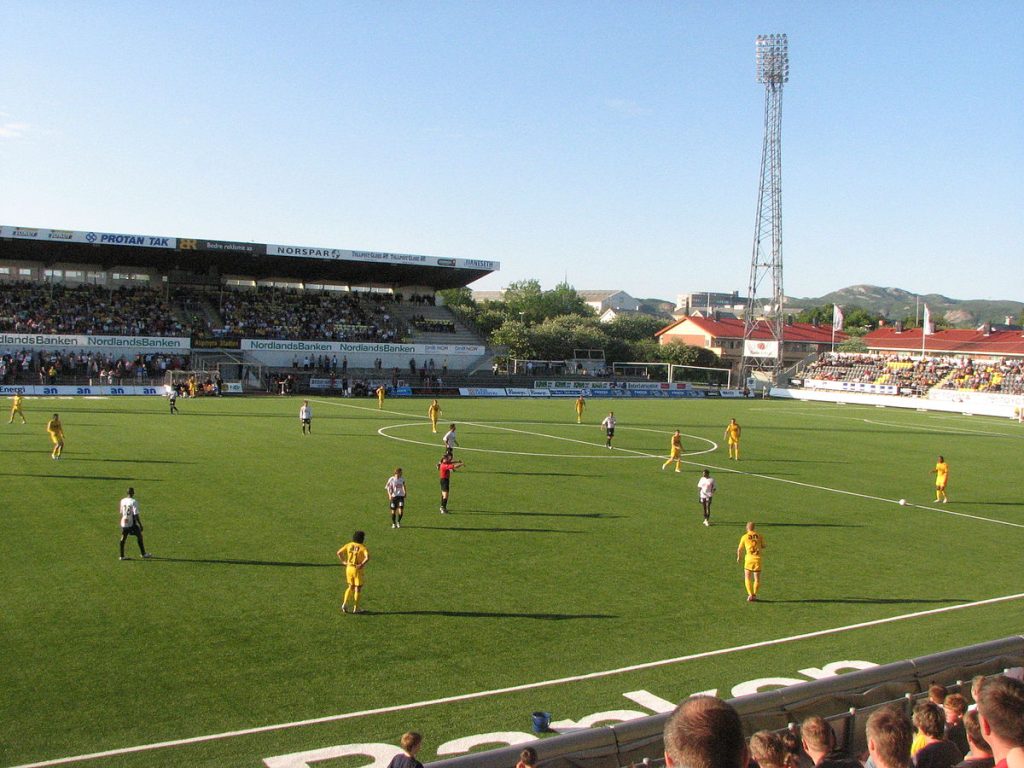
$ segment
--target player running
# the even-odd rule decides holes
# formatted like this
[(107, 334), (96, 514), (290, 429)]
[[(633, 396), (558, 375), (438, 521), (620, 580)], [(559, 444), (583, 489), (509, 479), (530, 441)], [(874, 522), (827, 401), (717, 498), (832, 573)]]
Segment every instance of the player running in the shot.
[(20, 415), (23, 424), (27, 422), (23, 410), (23, 397), (21, 393), (15, 393), (13, 399), (10, 414), (9, 424), (13, 423), (15, 415)]
[(681, 472), (681, 456), (684, 450), (681, 441), (681, 437), (680, 430), (677, 429), (672, 436), (670, 442), (670, 456), (662, 466), (662, 470), (666, 469), (669, 465), (675, 462), (675, 472)]
[(606, 435), (606, 447), (611, 450), (612, 446), (612, 441), (614, 437), (616, 422), (613, 412), (610, 411), (607, 417), (601, 422), (601, 426), (605, 429)]
[(347, 606), (351, 597), (352, 603), (351, 613), (360, 613), (359, 605), (362, 588), (364, 584), (364, 569), (370, 557), (367, 549), (364, 545), (365, 535), (364, 531), (355, 531), (352, 541), (345, 545), (337, 551), (338, 558), (346, 566), (346, 588), (341, 609), (344, 614), (348, 612)]
[(48, 422), (46, 426), (49, 436), (54, 447), (51, 453), (51, 458), (55, 460), (60, 459), (65, 442), (63, 427), (58, 414), (54, 413), (52, 418)]
[(766, 547), (764, 539), (755, 529), (755, 522), (748, 522), (746, 526), (746, 533), (741, 537), (737, 551), (737, 562), (740, 562), (740, 558), (745, 552), (744, 561), (744, 578), (748, 602), (756, 602), (760, 584), (760, 579), (762, 567), (761, 562), (761, 553)]
[(731, 418), (725, 430), (725, 437), (728, 446), (730, 459), (739, 460), (740, 446), (740, 439), (741, 429), (735, 418)]
[(582, 421), (582, 417), (586, 404), (583, 394), (580, 394), (575, 402), (575, 409), (577, 417), (577, 422), (579, 425)]
[(401, 528), (401, 521), (404, 514), (404, 509), (406, 497), (406, 482), (403, 476), (401, 467), (397, 467), (392, 475), (388, 480), (385, 486), (389, 501), (393, 529)]
[(437, 434), (437, 425), (440, 414), (441, 415), (442, 411), (436, 399), (434, 399), (428, 408), (428, 417), (430, 420), (432, 429), (432, 433)]
[(936, 476), (935, 480), (936, 500), (937, 503), (947, 503), (948, 499), (946, 493), (946, 489), (948, 478), (949, 468), (942, 455), (938, 455), (938, 460), (932, 472)]

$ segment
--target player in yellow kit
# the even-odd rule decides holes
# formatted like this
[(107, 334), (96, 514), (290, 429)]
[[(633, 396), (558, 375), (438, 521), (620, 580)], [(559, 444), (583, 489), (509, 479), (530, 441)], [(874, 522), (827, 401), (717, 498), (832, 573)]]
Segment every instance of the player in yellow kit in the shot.
[(577, 418), (577, 424), (581, 423), (583, 414), (586, 404), (584, 396), (581, 393), (575, 401), (575, 407)]
[(940, 455), (936, 464), (932, 471), (936, 476), (935, 482), (936, 496), (936, 502), (947, 503), (948, 499), (946, 493), (946, 489), (948, 478), (949, 468), (942, 455)]
[(725, 438), (727, 442), (729, 453), (729, 458), (739, 461), (739, 448), (741, 429), (735, 418), (731, 418), (725, 430)]
[(377, 397), (378, 403), (378, 409), (382, 409), (385, 400), (386, 388), (384, 384), (382, 384), (376, 389), (375, 393)]
[(741, 562), (739, 557), (744, 556), (744, 578), (748, 602), (754, 602), (760, 586), (760, 579), (762, 567), (761, 562), (761, 554), (766, 546), (764, 539), (755, 529), (755, 522), (748, 522), (746, 526), (746, 533), (741, 537), (737, 551), (737, 562)]
[(54, 446), (50, 457), (55, 460), (60, 458), (64, 445), (64, 436), (63, 427), (58, 414), (54, 413), (52, 419), (47, 422), (47, 431)]
[(428, 409), (428, 416), (430, 420), (432, 429), (432, 433), (437, 433), (437, 425), (438, 419), (442, 412), (437, 400), (434, 399)]
[(28, 423), (24, 415), (22, 406), (23, 402), (23, 396), (19, 393), (15, 393), (13, 399), (10, 415), (9, 423), (13, 423), (15, 415), (20, 415), (23, 423)]
[(676, 430), (671, 438), (670, 445), (670, 456), (662, 466), (662, 470), (666, 469), (669, 465), (675, 462), (675, 472), (681, 472), (681, 456), (683, 452), (683, 448), (681, 442), (681, 435), (679, 430)]
[(356, 531), (353, 535), (353, 540), (345, 545), (337, 551), (337, 555), (346, 568), (346, 581), (347, 587), (343, 598), (342, 611), (348, 612), (347, 606), (351, 597), (352, 601), (352, 613), (358, 613), (361, 591), (364, 584), (364, 568), (369, 559), (368, 549), (364, 545), (365, 535), (364, 531)]

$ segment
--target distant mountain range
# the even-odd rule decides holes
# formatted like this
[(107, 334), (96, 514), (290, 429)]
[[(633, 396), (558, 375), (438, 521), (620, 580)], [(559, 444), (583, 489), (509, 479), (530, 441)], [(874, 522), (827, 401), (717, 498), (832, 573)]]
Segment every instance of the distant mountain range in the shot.
[(954, 299), (938, 294), (919, 295), (897, 288), (888, 288), (870, 285), (853, 285), (817, 298), (786, 298), (787, 307), (802, 308), (831, 304), (837, 304), (842, 307), (859, 306), (870, 312), (881, 314), (893, 321), (908, 317), (918, 317), (926, 304), (933, 318), (944, 318), (950, 325), (958, 327), (975, 327), (984, 322), (1003, 324), (1009, 315), (1011, 323), (1017, 323), (1024, 308), (1024, 302), (1005, 300), (964, 300)]
[[(786, 309), (794, 314), (802, 309), (831, 304), (837, 304), (844, 308), (858, 306), (872, 313), (881, 314), (893, 322), (908, 317), (917, 318), (926, 304), (934, 318), (942, 318), (951, 325), (957, 327), (976, 327), (985, 322), (1004, 324), (1009, 316), (1012, 324), (1018, 324), (1024, 307), (1024, 302), (1008, 300), (964, 300), (954, 299), (938, 294), (919, 295), (899, 288), (889, 288), (870, 285), (854, 285), (814, 298), (786, 297)], [(671, 316), (674, 306), (673, 302), (658, 299), (641, 299), (641, 311), (661, 316)]]

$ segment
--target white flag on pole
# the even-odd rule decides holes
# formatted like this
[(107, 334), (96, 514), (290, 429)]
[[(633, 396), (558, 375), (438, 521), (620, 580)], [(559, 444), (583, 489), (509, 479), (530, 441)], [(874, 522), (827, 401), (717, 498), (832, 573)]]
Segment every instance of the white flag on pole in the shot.
[(832, 325), (833, 331), (842, 331), (844, 323), (844, 316), (840, 306), (833, 304), (833, 323)]
[(927, 304), (924, 305), (923, 320), (923, 335), (928, 335), (933, 333), (934, 329), (931, 324), (930, 312)]

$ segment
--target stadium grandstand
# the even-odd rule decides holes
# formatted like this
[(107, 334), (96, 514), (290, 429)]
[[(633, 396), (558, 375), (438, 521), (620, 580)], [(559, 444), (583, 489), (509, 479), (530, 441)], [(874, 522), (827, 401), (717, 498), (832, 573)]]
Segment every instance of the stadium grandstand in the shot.
[(159, 236), (0, 226), (0, 384), (58, 384), (160, 380), (168, 370), (194, 369), (244, 381), (249, 388), (273, 387), (285, 374), (304, 387), (347, 388), (349, 377), (388, 380), (395, 386), (428, 382), (438, 388), (444, 375), (491, 367), (484, 340), (437, 301), (438, 290), (464, 286), (500, 268), (498, 262), (381, 252)]

